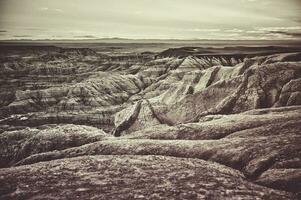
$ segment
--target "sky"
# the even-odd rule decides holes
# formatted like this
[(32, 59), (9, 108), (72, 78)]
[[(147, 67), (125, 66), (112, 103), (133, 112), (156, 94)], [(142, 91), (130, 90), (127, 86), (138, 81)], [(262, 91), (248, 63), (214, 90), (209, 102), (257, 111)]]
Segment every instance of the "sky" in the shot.
[(301, 39), (301, 0), (0, 0), (0, 40), (21, 39), (56, 39), (60, 40), (67, 39), (86, 39), (109, 38), (150, 39), (198, 39), (221, 40), (297, 40)]

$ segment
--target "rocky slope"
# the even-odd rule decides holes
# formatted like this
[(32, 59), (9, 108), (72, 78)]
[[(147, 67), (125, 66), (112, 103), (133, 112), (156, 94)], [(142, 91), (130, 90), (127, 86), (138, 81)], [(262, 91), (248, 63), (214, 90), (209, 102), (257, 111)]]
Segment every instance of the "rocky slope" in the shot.
[(86, 48), (63, 48), (51, 46), (19, 48), (18, 47), (2, 48), (0, 67), (0, 186), (0, 199), (202, 199), (299, 199), (301, 194), (301, 55), (298, 49), (268, 47), (258, 48), (243, 47), (235, 48), (208, 49), (192, 47), (166, 50), (156, 55), (152, 53), (114, 56)]

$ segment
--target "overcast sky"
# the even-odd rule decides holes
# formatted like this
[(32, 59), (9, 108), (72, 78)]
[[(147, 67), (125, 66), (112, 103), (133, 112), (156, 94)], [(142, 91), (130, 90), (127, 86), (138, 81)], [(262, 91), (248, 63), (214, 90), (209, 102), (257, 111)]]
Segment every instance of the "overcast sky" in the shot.
[(88, 39), (108, 37), (117, 37), (139, 39), (143, 38), (148, 39), (301, 39), (301, 0), (0, 0), (0, 39)]

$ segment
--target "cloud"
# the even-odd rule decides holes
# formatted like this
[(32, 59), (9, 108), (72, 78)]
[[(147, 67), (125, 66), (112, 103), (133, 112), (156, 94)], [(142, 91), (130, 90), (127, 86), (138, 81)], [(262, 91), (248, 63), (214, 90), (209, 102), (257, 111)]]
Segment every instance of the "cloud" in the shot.
[(98, 37), (91, 35), (80, 35), (78, 36), (72, 36), (75, 38), (83, 38), (90, 39), (94, 39), (98, 38)]
[(59, 12), (63, 12), (63, 10), (61, 9), (56, 8), (55, 10), (54, 8), (54, 11)]
[(300, 30), (301, 32), (301, 26), (292, 26), (290, 27), (257, 27), (256, 30), (265, 31), (283, 31), (296, 30)]
[(296, 37), (301, 37), (301, 32), (292, 32), (278, 31), (270, 31), (270, 33), (274, 34), (278, 34), (287, 36)]
[(43, 8), (39, 8), (39, 10), (46, 11), (50, 9), (47, 7), (41, 7)]
[(43, 7), (39, 8), (40, 11), (44, 11), (44, 12), (48, 11), (49, 12), (54, 12), (61, 13), (64, 11), (62, 9), (56, 8), (54, 8)]
[(48, 29), (42, 28), (28, 27), (30, 28), (24, 28), (24, 30), (35, 31), (45, 31)]
[(241, 33), (245, 32), (245, 30), (237, 29), (236, 28), (234, 29), (225, 30), (225, 32), (234, 33)]
[(193, 32), (219, 32), (222, 30), (220, 29), (215, 28), (213, 29), (205, 29), (196, 28), (192, 29), (186, 29), (186, 31)]
[(261, 34), (266, 33), (266, 31), (258, 30), (249, 30), (245, 32), (248, 34)]
[(34, 36), (32, 35), (13, 35), (13, 37), (20, 38), (29, 38)]
[(241, 0), (241, 2), (246, 3), (253, 3), (259, 1), (257, 0)]
[(272, 37), (276, 39), (300, 39), (301, 37), (301, 26), (286, 26), (280, 27), (274, 26), (276, 27), (258, 27), (254, 28), (254, 30), (247, 31), (247, 33), (252, 34), (264, 35), (270, 37)]

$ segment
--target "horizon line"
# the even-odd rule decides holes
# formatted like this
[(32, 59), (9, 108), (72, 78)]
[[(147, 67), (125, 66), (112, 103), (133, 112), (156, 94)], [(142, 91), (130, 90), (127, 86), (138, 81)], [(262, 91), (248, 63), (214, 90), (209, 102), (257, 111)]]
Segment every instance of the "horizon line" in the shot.
[(19, 42), (24, 41), (28, 42), (33, 41), (59, 41), (86, 41), (105, 40), (118, 40), (141, 41), (145, 40), (164, 41), (278, 41), (295, 42), (300, 41), (301, 43), (301, 39), (294, 38), (290, 39), (207, 39), (193, 38), (189, 39), (169, 38), (161, 38), (157, 39), (153, 38), (134, 38), (110, 37), (104, 37), (102, 38), (86, 38), (78, 39), (74, 38), (62, 39), (46, 39), (48, 38), (42, 39), (0, 39), (0, 42)]

